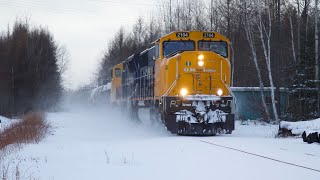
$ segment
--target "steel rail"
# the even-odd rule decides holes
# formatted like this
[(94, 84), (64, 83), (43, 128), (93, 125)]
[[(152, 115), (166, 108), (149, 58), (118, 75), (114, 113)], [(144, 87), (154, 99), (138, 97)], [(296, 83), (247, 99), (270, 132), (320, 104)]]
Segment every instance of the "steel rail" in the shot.
[(280, 163), (289, 165), (305, 169), (313, 171), (320, 173), (320, 170), (296, 164), (280, 160), (265, 156), (257, 154), (242, 150), (226, 146), (217, 144), (215, 143), (209, 142), (202, 140), (199, 141), (201, 142), (212, 145), (227, 149), (240, 152), (243, 153), (262, 158), (267, 159), (273, 161), (279, 162)]

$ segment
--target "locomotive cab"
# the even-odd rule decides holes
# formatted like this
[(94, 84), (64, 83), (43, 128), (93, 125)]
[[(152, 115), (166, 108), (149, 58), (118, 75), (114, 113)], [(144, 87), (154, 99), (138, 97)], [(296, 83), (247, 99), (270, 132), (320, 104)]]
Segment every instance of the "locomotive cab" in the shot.
[(116, 101), (122, 98), (122, 78), (123, 64), (121, 63), (111, 69), (112, 80), (111, 85), (111, 102), (114, 104), (118, 103), (120, 101)]

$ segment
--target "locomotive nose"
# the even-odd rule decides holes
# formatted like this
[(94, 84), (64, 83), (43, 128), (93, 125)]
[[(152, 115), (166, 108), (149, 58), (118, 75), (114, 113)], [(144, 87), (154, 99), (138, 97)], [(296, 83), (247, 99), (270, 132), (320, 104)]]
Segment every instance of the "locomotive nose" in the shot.
[(228, 95), (228, 91), (225, 86), (226, 82), (226, 77), (228, 65), (220, 56), (211, 52), (207, 52), (200, 51), (196, 52), (185, 52), (181, 54), (180, 66), (182, 70), (179, 77), (180, 81), (180, 87), (179, 91), (181, 96), (199, 94), (207, 94), (219, 96)]

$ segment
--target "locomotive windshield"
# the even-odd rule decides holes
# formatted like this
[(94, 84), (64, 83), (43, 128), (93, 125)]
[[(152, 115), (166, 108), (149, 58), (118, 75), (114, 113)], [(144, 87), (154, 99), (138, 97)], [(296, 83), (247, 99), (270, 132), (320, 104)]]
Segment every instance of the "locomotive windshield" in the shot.
[(227, 57), (228, 55), (228, 47), (226, 42), (222, 41), (199, 41), (198, 46), (199, 44), (199, 50), (208, 51), (212, 51), (219, 54), (220, 55), (224, 57)]
[(165, 41), (163, 44), (163, 55), (166, 56), (167, 56), (176, 52), (181, 51), (193, 51), (195, 48), (195, 42), (193, 41)]

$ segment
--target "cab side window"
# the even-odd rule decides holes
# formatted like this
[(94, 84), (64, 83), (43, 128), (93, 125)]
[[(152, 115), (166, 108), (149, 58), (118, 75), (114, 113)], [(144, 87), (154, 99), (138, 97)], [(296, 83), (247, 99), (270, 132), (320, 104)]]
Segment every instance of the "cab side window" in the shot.
[(121, 77), (121, 69), (120, 68), (116, 68), (115, 71), (115, 77)]
[(148, 66), (153, 66), (154, 64), (154, 58), (157, 58), (155, 57), (155, 53), (156, 49), (155, 46), (152, 46), (148, 51)]
[(160, 55), (159, 50), (160, 47), (158, 42), (155, 46), (155, 59), (158, 59), (159, 57), (159, 53)]

